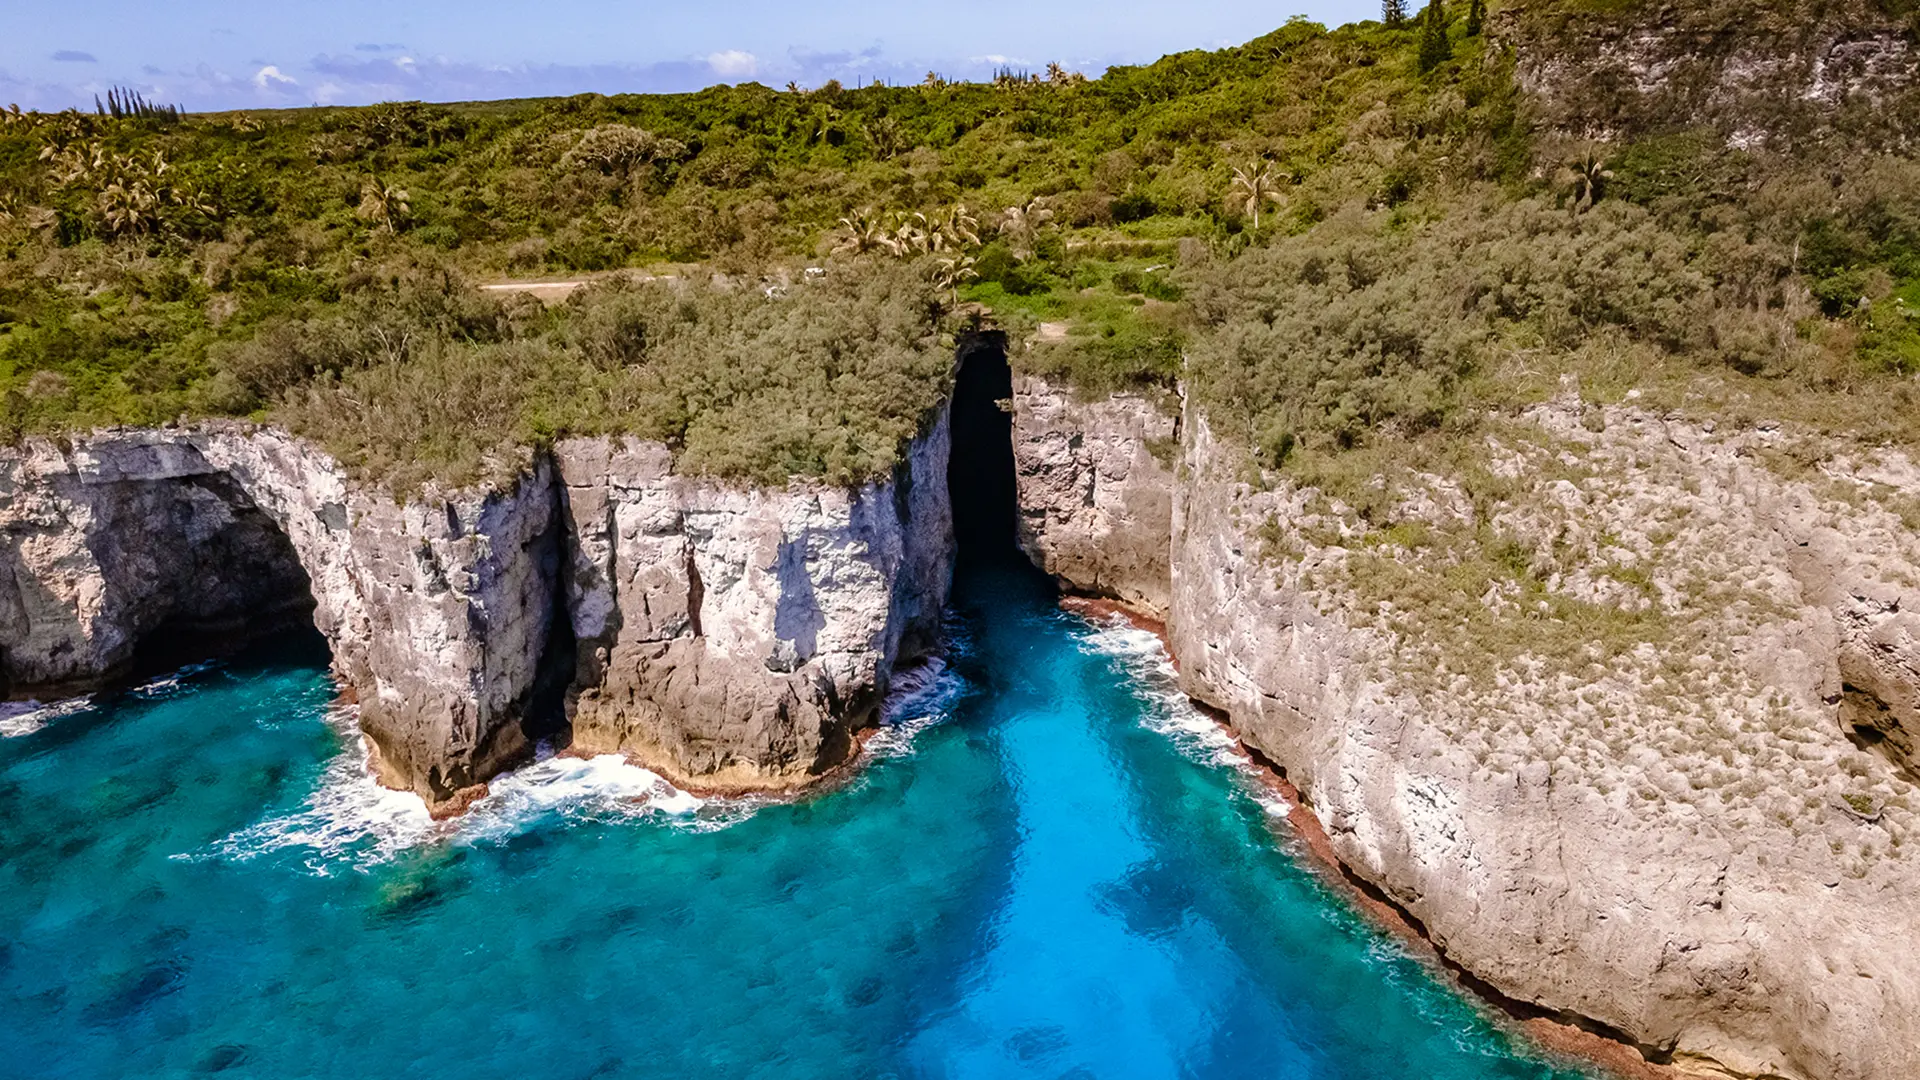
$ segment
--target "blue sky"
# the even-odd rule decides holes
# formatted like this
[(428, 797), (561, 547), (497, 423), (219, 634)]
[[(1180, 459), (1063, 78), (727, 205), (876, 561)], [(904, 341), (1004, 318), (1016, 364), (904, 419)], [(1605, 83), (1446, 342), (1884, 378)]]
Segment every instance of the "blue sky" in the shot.
[(584, 92), (676, 91), (750, 79), (776, 86), (825, 82), (916, 81), (930, 69), (954, 78), (983, 77), (1002, 64), (1036, 69), (1053, 60), (1092, 74), (1111, 64), (1148, 61), (1167, 52), (1236, 43), (1269, 31), (1299, 13), (1331, 25), (1376, 16), (1378, 0), (1286, 0), (1281, 5), (1235, 0), (1189, 5), (1163, 0), (980, 0), (942, 5), (852, 0), (829, 2), (750, 0), (656, 0), (652, 2), (380, 0), (258, 0), (245, 4), (190, 0), (96, 0), (92, 3), (3, 0), (5, 34), (0, 36), (0, 102), (42, 109), (91, 105), (95, 93), (119, 83), (195, 111), (241, 107), (355, 104), (394, 99), (459, 100)]

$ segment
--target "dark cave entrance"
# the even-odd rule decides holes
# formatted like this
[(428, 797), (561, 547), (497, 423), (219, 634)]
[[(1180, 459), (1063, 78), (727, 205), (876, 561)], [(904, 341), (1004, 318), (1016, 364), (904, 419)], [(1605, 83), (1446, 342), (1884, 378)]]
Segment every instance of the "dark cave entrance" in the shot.
[[(101, 673), (104, 685), (132, 681), (216, 657), (243, 665), (287, 663), (326, 665), (331, 650), (313, 621), (316, 604), (309, 577), (285, 531), (231, 477), (221, 472), (174, 479), (130, 482), (139, 492), (128, 500), (136, 512), (110, 524), (108, 536), (96, 537), (91, 545), (108, 580), (125, 584), (138, 598), (128, 605), (135, 613), (136, 643), (130, 657), (115, 670)], [(146, 572), (146, 552), (175, 552)]]
[(956, 383), (951, 406), (951, 447), (948, 482), (958, 554), (961, 562), (1006, 561), (1017, 555), (1017, 500), (1010, 406), (1012, 383), (1004, 333), (992, 332), (966, 337), (958, 350)]
[(0, 646), (0, 698), (64, 696), (117, 688), (203, 661), (326, 663), (331, 653), (314, 623), (315, 600), (309, 578), (284, 530), (226, 473), (209, 472), (180, 476), (99, 481), (90, 485), (92, 514), (81, 539), (94, 563), (100, 610), (89, 626), (44, 579), (46, 567), (29, 568), (15, 553), (0, 570), (0, 609), (18, 612), (13, 638)]

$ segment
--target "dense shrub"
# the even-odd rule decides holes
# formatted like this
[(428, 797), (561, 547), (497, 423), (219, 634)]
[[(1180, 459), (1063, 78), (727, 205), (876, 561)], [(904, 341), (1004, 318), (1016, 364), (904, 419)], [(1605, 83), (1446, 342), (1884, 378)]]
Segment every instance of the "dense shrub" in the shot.
[(301, 330), (277, 328), (248, 343), (244, 356), (277, 359), (276, 376), (302, 365), (318, 375), (284, 394), (272, 417), (323, 444), (349, 465), (408, 488), (435, 479), (464, 482), (517, 466), (525, 449), (568, 434), (630, 435), (667, 442), (687, 471), (776, 485), (795, 475), (851, 485), (886, 473), (950, 387), (951, 352), (937, 339), (937, 309), (924, 281), (910, 269), (839, 273), (784, 295), (690, 283), (613, 284), (578, 294), (548, 320), (516, 321), (502, 310), (491, 333), (452, 334), (423, 320), (412, 325), (420, 341), (395, 354), (366, 348), (393, 335), (378, 309), (332, 328), (331, 339), (361, 346), (314, 357)]
[[(775, 90), (752, 84), (681, 94), (224, 114), (158, 125), (79, 115), (9, 114), (0, 126), (0, 435), (219, 413), (282, 417), (375, 472), (474, 476), (518, 446), (575, 431), (633, 432), (669, 440), (690, 468), (773, 481), (793, 473), (851, 481), (883, 471), (946, 377), (927, 305), (933, 296), (986, 307), (1015, 342), (1014, 363), (1094, 390), (1170, 386), (1184, 374), (1225, 431), (1277, 462), (1468, 422), (1493, 355), (1569, 358), (1614, 340), (1710, 374), (1789, 388), (1853, 423), (1911, 397), (1920, 348), (1920, 165), (1896, 154), (1906, 105), (1840, 109), (1816, 139), (1795, 119), (1787, 152), (1730, 132), (1676, 84), (1673, 111), (1635, 109), (1628, 127), (1573, 123), (1618, 109), (1625, 87), (1568, 67), (1525, 66), (1526, 56), (1585, 56), (1591, 31), (1666, 11), (1642, 0), (1548, 0), (1506, 9), (1485, 37), (1464, 35), (1452, 10), (1442, 58), (1420, 73), (1418, 33), (1361, 23), (1331, 31), (1300, 19), (1244, 45), (1109, 69), (1100, 79)], [(724, 274), (738, 287), (597, 292), (557, 309), (481, 295), (467, 284), (499, 275), (612, 274), (644, 265), (689, 280)], [(1717, 0), (1710, 13), (1679, 11), (1687, 27), (1735, 25), (1723, 13), (1776, 22), (1872, 23), (1860, 0), (1769, 14), (1752, 0)], [(761, 290), (831, 252), (851, 252), (876, 266), (769, 299)], [(1273, 179), (1258, 229), (1233, 196), (1233, 172), (1253, 168)], [(1520, 92), (1515, 66), (1559, 80), (1531, 100)]]
[(1702, 318), (1713, 306), (1712, 284), (1683, 240), (1632, 207), (1610, 206), (1577, 217), (1537, 200), (1468, 202), (1446, 218), (1396, 229), (1385, 214), (1349, 211), (1307, 233), (1249, 253), (1197, 281), (1193, 302), (1204, 332), (1192, 346), (1189, 373), (1197, 395), (1228, 430), (1281, 459), (1297, 444), (1352, 447), (1376, 432), (1407, 433), (1439, 428), (1459, 406), (1458, 389), (1493, 341), (1523, 336), (1557, 349), (1570, 349), (1591, 333), (1613, 330), (1672, 349), (1704, 347)]

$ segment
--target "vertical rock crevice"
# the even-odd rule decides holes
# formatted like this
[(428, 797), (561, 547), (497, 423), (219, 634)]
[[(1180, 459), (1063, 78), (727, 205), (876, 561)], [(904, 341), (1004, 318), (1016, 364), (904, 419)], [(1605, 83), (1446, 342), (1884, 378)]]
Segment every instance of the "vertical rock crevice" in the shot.
[(1018, 493), (1015, 484), (1011, 405), (1013, 382), (1003, 333), (987, 332), (965, 338), (957, 352), (956, 383), (951, 406), (952, 442), (946, 476), (959, 557), (971, 560), (996, 560), (1014, 552), (1017, 542)]

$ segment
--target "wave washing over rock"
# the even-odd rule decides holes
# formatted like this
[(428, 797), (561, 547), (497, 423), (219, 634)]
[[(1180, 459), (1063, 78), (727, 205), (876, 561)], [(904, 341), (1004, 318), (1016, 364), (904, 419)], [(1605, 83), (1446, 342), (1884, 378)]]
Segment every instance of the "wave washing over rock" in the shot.
[[(270, 815), (203, 850), (178, 857), (246, 860), (285, 851), (302, 852), (312, 872), (364, 871), (426, 844), (494, 841), (526, 830), (570, 823), (643, 821), (696, 831), (730, 827), (778, 800), (773, 796), (698, 797), (616, 753), (588, 757), (555, 754), (543, 747), (537, 761), (502, 774), (457, 818), (437, 821), (417, 794), (387, 788), (376, 781), (354, 705), (336, 705), (326, 716), (345, 748), (329, 762), (315, 789), (296, 811)], [(915, 736), (945, 718), (965, 683), (942, 658), (932, 658), (903, 672), (883, 706), (881, 725), (864, 747), (869, 760), (910, 755)], [(79, 698), (36, 709), (34, 727), (19, 730), (22, 735), (94, 704), (91, 698)], [(183, 680), (208, 668), (202, 664), (146, 685), (180, 686)]]

